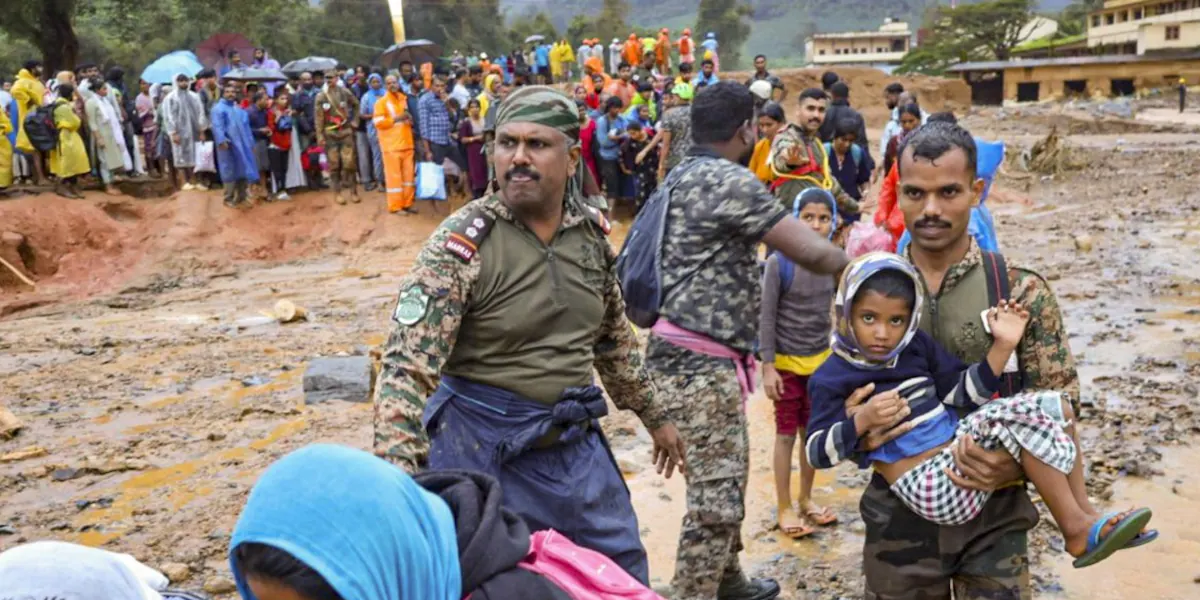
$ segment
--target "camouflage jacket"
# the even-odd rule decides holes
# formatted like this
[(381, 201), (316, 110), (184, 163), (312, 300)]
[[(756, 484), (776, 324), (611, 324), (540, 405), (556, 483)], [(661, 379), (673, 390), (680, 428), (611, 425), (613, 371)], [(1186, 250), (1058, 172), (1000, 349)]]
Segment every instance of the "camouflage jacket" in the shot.
[[(788, 214), (762, 183), (745, 167), (715, 156), (703, 146), (696, 146), (669, 177), (673, 183), (662, 245), (661, 275), (665, 298), (661, 311), (662, 316), (679, 327), (708, 336), (736, 350), (747, 352), (752, 350), (757, 336), (758, 316), (761, 291), (758, 245), (763, 236)], [(684, 350), (651, 335), (647, 352), (650, 365), (656, 370), (676, 374), (709, 370), (723, 361)]]
[(660, 129), (672, 133), (669, 148), (665, 148), (661, 155), (666, 162), (666, 169), (670, 170), (677, 166), (686, 157), (692, 146), (691, 127), (691, 105), (684, 105), (675, 107), (665, 111), (660, 123)]
[[(799, 127), (794, 124), (789, 124), (777, 134), (772, 143), (769, 159), (774, 171), (780, 174), (776, 180), (775, 194), (790, 209), (793, 198), (802, 190), (813, 187), (823, 187), (831, 192), (837, 201), (839, 212), (843, 214), (858, 214), (860, 209), (857, 202), (843, 191), (837, 179), (829, 169), (828, 157), (823, 144), (817, 135), (808, 135)], [(801, 148), (800, 155), (805, 162), (811, 157), (824, 171), (806, 175), (800, 178), (791, 179), (786, 175), (794, 170), (796, 166), (788, 165), (788, 156), (796, 146)]]
[[(443, 370), (454, 353), (457, 339), (468, 337), (466, 327), (510, 327), (514, 325), (472, 319), (481, 297), (496, 294), (496, 290), (476, 289), (490, 241), (497, 240), (495, 230), (465, 259), (457, 229), (475, 235), (465, 221), (476, 208), (498, 219), (524, 229), (497, 194), (471, 202), (445, 220), (426, 242), (409, 273), (400, 282), (400, 300), (393, 315), (392, 331), (384, 349), (382, 369), (375, 396), (374, 453), (411, 471), (421, 468), (428, 457), (429, 441), (421, 423), (426, 400), (436, 388)], [(654, 389), (644, 369), (638, 341), (626, 317), (623, 297), (614, 270), (615, 254), (605, 239), (597, 241), (603, 245), (606, 264), (601, 264), (596, 296), (602, 296), (602, 320), (594, 325), (590, 360), (616, 407), (635, 411), (649, 430), (657, 428), (668, 422), (664, 409), (656, 403)], [(600, 214), (581, 201), (567, 201), (561, 230), (582, 226)], [(513, 319), (528, 319), (533, 316), (522, 312)], [(524, 289), (500, 290), (518, 294)], [(543, 291), (545, 286), (528, 286)]]
[[(1079, 379), (1060, 307), (1054, 294), (1045, 280), (1035, 271), (1009, 263), (1010, 297), (1027, 308), (1031, 316), (1029, 324), (1016, 350), (1025, 390), (1053, 390), (1066, 393), (1077, 410), (1080, 393)], [(945, 275), (938, 295), (947, 293), (959, 283), (971, 268), (981, 263), (981, 251), (972, 239), (970, 248), (962, 260), (950, 267)], [(912, 262), (910, 245), (905, 251), (905, 258)], [(979, 359), (963, 358), (968, 362)]]
[(323, 144), (326, 137), (337, 140), (343, 140), (352, 136), (359, 120), (359, 102), (350, 91), (337, 85), (331, 85), (328, 89), (319, 93), (315, 101), (315, 129), (318, 142)]

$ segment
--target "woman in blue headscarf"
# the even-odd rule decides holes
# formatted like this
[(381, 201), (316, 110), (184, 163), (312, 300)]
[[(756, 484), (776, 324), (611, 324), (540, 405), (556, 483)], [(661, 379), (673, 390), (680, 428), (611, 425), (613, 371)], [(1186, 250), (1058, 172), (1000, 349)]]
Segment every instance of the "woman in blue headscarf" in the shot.
[(246, 600), (459, 600), (469, 596), (474, 600), (569, 600), (561, 590), (538, 575), (517, 566), (530, 552), (530, 532), (521, 518), (500, 508), (499, 483), (483, 475), (436, 471), (413, 478), (395, 466), (366, 452), (341, 446), (313, 445), (288, 455), (268, 468), (252, 491), (231, 539), (230, 561), (240, 595)]

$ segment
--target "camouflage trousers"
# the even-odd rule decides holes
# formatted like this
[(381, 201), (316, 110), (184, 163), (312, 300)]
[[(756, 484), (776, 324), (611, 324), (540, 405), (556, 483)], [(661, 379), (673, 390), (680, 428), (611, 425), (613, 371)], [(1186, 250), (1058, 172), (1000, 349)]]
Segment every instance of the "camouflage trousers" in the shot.
[(739, 554), (742, 550), (741, 529), (745, 514), (745, 494), (748, 474), (749, 448), (745, 417), (741, 410), (741, 392), (732, 363), (728, 368), (693, 375), (670, 375), (651, 370), (651, 375), (671, 417), (687, 447), (687, 511), (683, 519), (672, 586), (675, 600), (716, 600), (718, 586), (723, 579), (740, 577)]
[(1027, 532), (1038, 523), (1038, 514), (1023, 486), (1003, 488), (993, 493), (979, 516), (960, 526), (941, 526), (912, 513), (890, 489), (886, 481), (876, 473), (862, 496), (859, 508), (865, 524), (864, 565), (866, 584), (864, 596), (867, 600), (1031, 600), (1031, 595)]

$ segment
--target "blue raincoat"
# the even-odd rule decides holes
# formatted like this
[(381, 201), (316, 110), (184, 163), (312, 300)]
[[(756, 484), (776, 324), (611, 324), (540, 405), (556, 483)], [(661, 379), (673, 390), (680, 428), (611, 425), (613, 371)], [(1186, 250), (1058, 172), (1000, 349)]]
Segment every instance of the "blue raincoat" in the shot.
[[(645, 585), (649, 580), (648, 562), (628, 490), (597, 421), (609, 412), (601, 389), (595, 386), (567, 389), (555, 405), (547, 405), (495, 387), (444, 374), (424, 413), (424, 424), (431, 438), (430, 468), (436, 470), (467, 470), (489, 474), (501, 482), (504, 506), (520, 515), (534, 532), (553, 528), (579, 545), (607, 555)], [(544, 444), (545, 436), (557, 430), (561, 432), (554, 443)]]
[[(239, 181), (255, 182), (259, 180), (259, 171), (254, 154), (254, 140), (247, 112), (238, 105), (223, 98), (212, 109), (211, 122), (221, 182), (228, 183)], [(222, 149), (222, 144), (227, 142), (229, 147)]]

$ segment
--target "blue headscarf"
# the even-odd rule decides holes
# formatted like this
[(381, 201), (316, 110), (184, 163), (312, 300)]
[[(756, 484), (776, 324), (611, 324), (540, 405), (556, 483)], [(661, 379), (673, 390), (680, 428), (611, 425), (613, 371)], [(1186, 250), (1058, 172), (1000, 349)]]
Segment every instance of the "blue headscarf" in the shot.
[(239, 592), (245, 600), (255, 600), (233, 557), (238, 545), (252, 541), (284, 550), (319, 573), (345, 600), (461, 600), (462, 588), (455, 523), (449, 506), (439, 497), (428, 492), (398, 468), (366, 452), (335, 445), (312, 445), (287, 455), (268, 468), (253, 488), (230, 541), (230, 561)]
[[(386, 95), (387, 91), (383, 85), (383, 79), (378, 73), (373, 73), (368, 76), (368, 88), (361, 99), (360, 104), (360, 113), (366, 115), (372, 115), (376, 104), (381, 99)], [(379, 89), (372, 89), (369, 84), (373, 81), (379, 81), (381, 85)]]

